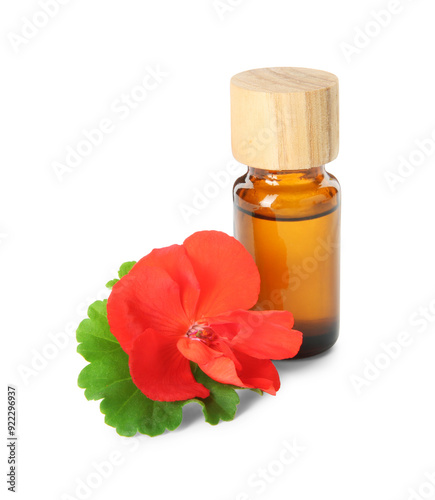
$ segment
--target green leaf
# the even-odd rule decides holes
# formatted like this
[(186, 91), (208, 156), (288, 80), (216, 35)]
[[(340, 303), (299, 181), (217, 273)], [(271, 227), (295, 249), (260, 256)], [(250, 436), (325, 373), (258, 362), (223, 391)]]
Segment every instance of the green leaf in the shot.
[(240, 399), (233, 387), (219, 383), (209, 377), (197, 367), (194, 372), (195, 379), (210, 390), (210, 396), (204, 399), (197, 398), (193, 400), (198, 403), (203, 407), (203, 411), (206, 421), (212, 425), (218, 424), (220, 420), (226, 421), (230, 421), (234, 419)]
[(112, 289), (115, 284), (123, 277), (128, 274), (133, 267), (136, 263), (136, 261), (131, 261), (122, 264), (118, 272), (119, 278), (120, 279), (113, 279), (108, 282), (107, 282), (105, 286), (110, 289)]
[(182, 409), (184, 405), (194, 402), (201, 405), (207, 422), (215, 426), (220, 420), (227, 421), (234, 419), (239, 398), (233, 387), (221, 384), (213, 380), (203, 373), (195, 364), (192, 368), (195, 378), (210, 390), (210, 396), (204, 399), (197, 398), (186, 401), (172, 402), (159, 402), (148, 399), (134, 384), (129, 371), (128, 358), (111, 332), (107, 319), (107, 300), (94, 302), (88, 309), (89, 318), (82, 321), (77, 330), (78, 352), (90, 363), (81, 372), (78, 379), (78, 385), (85, 390), (85, 397), (89, 400), (101, 400), (100, 409), (105, 416), (105, 422), (116, 429), (121, 436), (134, 436), (137, 432), (151, 436), (162, 434), (166, 429), (173, 430), (179, 426), (182, 420)]
[(80, 344), (77, 350), (90, 364), (83, 369), (79, 376), (78, 386), (85, 389), (85, 397), (89, 400), (96, 400), (103, 399), (100, 406), (101, 412), (106, 415), (105, 422), (109, 425), (115, 427), (119, 434), (125, 436), (133, 436), (138, 432), (154, 436), (162, 433), (167, 429), (172, 430), (178, 427), (182, 419), (182, 405), (178, 403), (155, 402), (147, 398), (133, 383), (130, 375), (127, 355), (122, 349), (115, 337), (111, 333), (107, 319), (106, 306), (107, 300), (94, 302), (88, 309), (89, 318), (82, 321), (77, 331), (77, 339)]
[(136, 261), (129, 261), (131, 262), (126, 262), (122, 264), (118, 272), (118, 273), (120, 279), (129, 273), (130, 271), (136, 263)]
[(107, 282), (105, 286), (110, 289), (112, 289), (115, 284), (120, 280), (118, 279), (114, 279)]
[(263, 390), (256, 388), (250, 388), (250, 390), (260, 395), (261, 396), (263, 396), (264, 393)]

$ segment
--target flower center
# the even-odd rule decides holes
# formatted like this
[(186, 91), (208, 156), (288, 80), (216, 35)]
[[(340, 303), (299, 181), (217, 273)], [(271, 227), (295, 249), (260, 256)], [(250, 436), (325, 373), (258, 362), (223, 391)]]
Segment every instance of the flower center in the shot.
[(187, 337), (194, 340), (199, 340), (203, 341), (208, 344), (212, 342), (217, 336), (213, 329), (207, 325), (201, 324), (193, 324), (186, 334)]

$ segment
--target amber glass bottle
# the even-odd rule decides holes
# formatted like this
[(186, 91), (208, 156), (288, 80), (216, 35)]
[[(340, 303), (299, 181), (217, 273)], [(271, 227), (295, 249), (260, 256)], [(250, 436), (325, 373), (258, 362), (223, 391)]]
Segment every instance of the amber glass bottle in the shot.
[(256, 309), (290, 310), (295, 318), (295, 327), (304, 333), (304, 341), (298, 357), (312, 356), (328, 349), (337, 341), (339, 327), (340, 187), (336, 178), (326, 172), (324, 165), (336, 157), (338, 150), (338, 82), (336, 76), (321, 71), (293, 68), (270, 68), (245, 72), (233, 77), (231, 84), (232, 106), (232, 134), (233, 152), (236, 159), (249, 165), (247, 174), (238, 179), (234, 186), (234, 228), (236, 238), (243, 243), (256, 261), (261, 277), (261, 290)]

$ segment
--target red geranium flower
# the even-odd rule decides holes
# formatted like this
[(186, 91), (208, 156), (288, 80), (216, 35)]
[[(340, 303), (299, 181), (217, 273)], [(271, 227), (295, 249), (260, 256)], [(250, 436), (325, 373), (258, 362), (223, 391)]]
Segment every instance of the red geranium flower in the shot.
[(111, 331), (129, 357), (130, 372), (135, 385), (150, 399), (160, 401), (173, 401), (207, 397), (210, 391), (195, 380), (191, 372), (190, 361), (197, 363), (201, 370), (216, 381), (241, 387), (260, 389), (274, 395), (280, 386), (279, 375), (270, 359), (282, 359), (296, 356), (302, 341), (302, 334), (292, 329), (294, 316), (288, 311), (247, 311), (256, 304), (260, 287), (259, 272), (250, 254), (236, 239), (218, 231), (204, 231), (193, 234), (182, 244), (154, 250), (135, 264), (131, 271), (114, 285), (107, 304), (108, 319)]

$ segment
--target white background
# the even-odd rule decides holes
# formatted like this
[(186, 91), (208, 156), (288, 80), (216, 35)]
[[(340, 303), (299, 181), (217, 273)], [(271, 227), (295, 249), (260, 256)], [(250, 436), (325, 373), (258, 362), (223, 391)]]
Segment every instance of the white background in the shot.
[[(18, 37), (32, 32), (27, 21), (45, 22), (37, 0), (2, 1), (1, 10), (1, 200), (0, 221), (2, 356), (2, 495), (6, 488), (6, 386), (14, 383), (18, 389), (18, 492), (15, 499), (51, 499), (80, 498), (79, 481), (92, 481), (91, 492), (81, 492), (81, 498), (225, 499), (402, 499), (435, 498), (435, 487), (425, 483), (425, 474), (435, 473), (433, 383), (435, 374), (434, 199), (435, 117), (434, 0), (392, 1), (307, 0), (303, 2), (223, 0), (219, 9), (214, 1), (66, 0), (29, 39)], [(87, 402), (75, 381), (85, 362), (77, 353), (73, 335), (53, 354), (51, 335), (73, 330), (84, 316), (85, 306), (97, 298), (124, 260), (137, 260), (154, 248), (180, 242), (196, 230), (217, 229), (232, 234), (231, 178), (199, 212), (187, 219), (180, 213), (211, 181), (210, 174), (224, 171), (230, 160), (229, 80), (233, 73), (264, 66), (302, 66), (326, 70), (339, 75), (341, 98), (341, 148), (339, 158), (327, 168), (339, 178), (343, 191), (342, 252), (342, 322), (340, 342), (328, 353), (315, 359), (278, 363), (283, 386), (276, 397), (243, 393), (236, 420), (213, 427), (205, 423), (199, 407), (186, 408), (186, 420), (177, 431), (158, 437), (121, 438), (105, 423), (97, 402)], [(56, 176), (52, 162), (65, 163), (66, 151), (84, 138), (83, 129), (92, 130), (104, 119), (112, 119), (113, 129), (73, 171)], [(121, 94), (129, 94), (146, 76), (148, 66), (168, 74), (128, 115), (113, 110)], [(409, 342), (394, 359), (385, 356), (381, 343), (393, 343), (405, 331)], [(99, 482), (93, 464), (109, 460), (118, 451), (122, 460)], [(286, 441), (302, 449), (293, 464), (280, 464)], [(382, 366), (359, 391), (355, 384), (369, 362)], [(420, 153), (415, 140), (426, 141), (426, 153)], [(398, 173), (402, 157), (412, 162)], [(265, 469), (270, 482), (259, 479)]]

